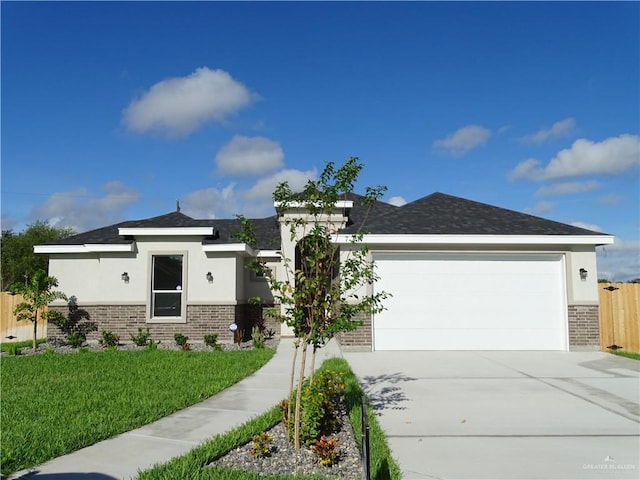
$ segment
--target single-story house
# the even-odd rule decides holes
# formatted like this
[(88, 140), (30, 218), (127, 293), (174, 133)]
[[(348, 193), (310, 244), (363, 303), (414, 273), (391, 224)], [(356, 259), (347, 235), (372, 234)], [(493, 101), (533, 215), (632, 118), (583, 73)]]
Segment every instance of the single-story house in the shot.
[[(380, 279), (369, 288), (393, 294), (385, 302), (386, 310), (364, 320), (359, 330), (339, 335), (343, 347), (373, 350), (571, 350), (599, 349), (597, 273), (595, 246), (613, 243), (613, 236), (441, 193), (434, 193), (400, 207), (377, 201), (367, 216), (359, 195), (351, 194), (338, 204), (332, 218), (338, 230), (335, 240), (340, 249), (349, 250), (349, 236), (362, 224), (370, 255)], [(244, 267), (252, 259), (259, 256), (279, 279), (284, 273), (280, 257), (293, 258), (297, 239), (291, 239), (285, 218), (305, 214), (302, 208), (292, 208), (282, 215), (253, 220), (258, 243), (255, 249), (237, 240), (233, 233), (241, 231), (238, 219), (195, 220), (178, 211), (149, 219), (122, 222), (34, 248), (36, 253), (49, 254), (49, 273), (59, 279), (59, 289), (72, 297), (97, 329), (88, 337), (97, 339), (103, 329), (111, 330), (125, 340), (140, 327), (149, 327), (153, 339), (170, 340), (177, 331), (194, 341), (202, 341), (204, 334), (217, 333), (222, 341), (231, 341), (230, 324), (234, 322), (249, 332), (257, 314), (249, 298), (260, 296), (267, 306), (273, 301), (267, 280)], [(283, 336), (291, 333), (286, 326), (272, 325)], [(55, 304), (51, 306), (64, 312), (65, 305)], [(52, 325), (50, 335), (61, 334)]]

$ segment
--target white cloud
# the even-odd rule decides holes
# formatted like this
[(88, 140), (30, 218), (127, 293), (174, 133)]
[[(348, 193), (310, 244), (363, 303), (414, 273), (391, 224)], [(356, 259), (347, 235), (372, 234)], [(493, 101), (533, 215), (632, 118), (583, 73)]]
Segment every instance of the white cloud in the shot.
[(70, 227), (79, 232), (106, 225), (122, 220), (124, 211), (128, 206), (136, 202), (139, 198), (139, 193), (116, 180), (103, 185), (99, 188), (104, 194), (98, 198), (91, 194), (84, 188), (80, 188), (73, 191), (55, 193), (42, 204), (36, 206), (31, 210), (30, 217), (36, 220), (49, 220), (52, 225)]
[(263, 137), (248, 137), (236, 135), (226, 144), (219, 151), (216, 156), (215, 161), (218, 171), (223, 174), (246, 176), (256, 176), (271, 172), (281, 168), (284, 164), (284, 153), (279, 143)]
[(258, 200), (263, 200), (272, 202), (272, 195), (278, 184), (287, 181), (290, 187), (293, 191), (301, 191), (308, 180), (317, 178), (317, 173), (315, 170), (303, 171), (292, 169), (287, 169), (276, 173), (266, 178), (261, 179), (254, 184), (243, 196), (245, 199), (253, 201)]
[(580, 228), (599, 232), (603, 232), (603, 229), (599, 226), (595, 224), (593, 224), (582, 222), (576, 221), (578, 222), (571, 222), (570, 225)]
[(212, 70), (202, 66), (189, 76), (171, 78), (158, 82), (139, 98), (134, 100), (123, 112), (122, 123), (131, 130), (138, 133), (154, 131), (162, 133), (171, 138), (181, 137), (189, 134), (206, 122), (212, 120), (220, 122), (249, 104), (252, 99), (252, 94), (244, 85), (236, 81), (224, 70)]
[(533, 207), (524, 210), (528, 213), (537, 215), (547, 213), (551, 211), (555, 207), (554, 203), (546, 201), (540, 201)]
[(524, 137), (524, 140), (533, 143), (542, 143), (548, 139), (560, 137), (565, 137), (569, 135), (574, 131), (576, 123), (574, 118), (567, 118), (553, 124), (550, 128), (542, 129), (534, 134)]
[(278, 184), (287, 180), (293, 191), (301, 191), (308, 180), (316, 178), (317, 172), (313, 170), (305, 172), (288, 168), (259, 180), (247, 188), (238, 188), (237, 183), (231, 183), (222, 189), (216, 188), (209, 188), (191, 192), (184, 196), (181, 202), (183, 213), (194, 218), (232, 218), (237, 214), (242, 214), (249, 218), (260, 218), (275, 214), (272, 195)]
[(613, 205), (617, 205), (624, 198), (620, 195), (616, 194), (609, 194), (600, 197), (597, 199), (598, 203), (611, 206)]
[(240, 213), (240, 203), (234, 190), (236, 184), (232, 183), (221, 189), (213, 188), (209, 188), (188, 193), (181, 203), (181, 211), (187, 215), (197, 219), (212, 218), (231, 218), (236, 214)]
[(614, 281), (626, 281), (640, 277), (640, 240), (636, 239), (629, 240), (616, 237), (613, 245), (600, 246), (596, 249), (598, 266), (598, 278), (603, 278)]
[(511, 179), (519, 179), (542, 180), (600, 174), (611, 175), (617, 175), (632, 168), (640, 167), (640, 138), (636, 135), (629, 135), (625, 134), (617, 137), (611, 137), (599, 143), (583, 139), (576, 140), (570, 148), (560, 151), (549, 163), (546, 167), (542, 168), (536, 159), (528, 159), (518, 164), (507, 176)]
[(509, 180), (515, 180), (523, 178), (530, 178), (534, 173), (536, 171), (539, 164), (539, 161), (533, 158), (530, 158), (519, 163), (507, 176)]
[(406, 204), (407, 202), (403, 197), (399, 196), (393, 196), (395, 197), (391, 197), (388, 201), (389, 204), (396, 206), (402, 206)]
[(16, 227), (17, 223), (18, 223), (16, 219), (10, 215), (6, 215), (2, 214), (0, 217), (0, 227), (2, 231), (11, 230)]
[(461, 128), (443, 139), (435, 140), (434, 147), (445, 151), (454, 156), (461, 156), (476, 148), (484, 145), (491, 135), (491, 131), (483, 127), (476, 125), (470, 125)]
[(572, 194), (587, 192), (599, 188), (599, 183), (595, 181), (588, 181), (584, 182), (570, 182), (558, 183), (542, 187), (537, 190), (536, 196), (552, 196)]

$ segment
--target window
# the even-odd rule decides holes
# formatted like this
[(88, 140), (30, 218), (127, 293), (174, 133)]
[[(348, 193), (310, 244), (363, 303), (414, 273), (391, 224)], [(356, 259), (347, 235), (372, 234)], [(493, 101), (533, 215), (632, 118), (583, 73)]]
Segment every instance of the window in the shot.
[(183, 287), (183, 255), (152, 255), (151, 312), (151, 318), (156, 319), (164, 318), (175, 319), (182, 317), (184, 288)]

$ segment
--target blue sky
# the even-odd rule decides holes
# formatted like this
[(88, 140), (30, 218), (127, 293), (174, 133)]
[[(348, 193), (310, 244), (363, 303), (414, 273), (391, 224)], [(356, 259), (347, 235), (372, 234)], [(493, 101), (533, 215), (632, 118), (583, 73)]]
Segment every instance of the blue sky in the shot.
[(1, 2), (2, 39), (2, 228), (19, 231), (38, 218), (82, 231), (128, 219), (145, 218), (173, 211), (178, 199), (184, 213), (199, 218), (229, 218), (238, 212), (255, 218), (273, 214), (271, 194), (278, 181), (288, 180), (295, 188), (319, 173), (327, 161), (340, 162), (357, 155), (365, 166), (358, 186), (387, 185), (386, 201), (399, 205), (438, 191), (616, 235), (616, 244), (599, 249), (599, 276), (622, 280), (640, 277), (640, 13), (639, 2), (526, 2), (353, 2), (190, 2)]

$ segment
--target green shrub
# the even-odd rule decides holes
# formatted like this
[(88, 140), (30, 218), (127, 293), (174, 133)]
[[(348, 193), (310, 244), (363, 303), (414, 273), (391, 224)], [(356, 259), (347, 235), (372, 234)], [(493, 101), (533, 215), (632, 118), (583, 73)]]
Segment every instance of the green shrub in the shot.
[(262, 458), (267, 457), (271, 455), (271, 445), (272, 439), (271, 435), (266, 432), (262, 432), (257, 434), (252, 437), (253, 446), (250, 450), (251, 455), (257, 458)]
[(138, 329), (138, 334), (130, 334), (131, 339), (135, 345), (140, 346), (145, 346), (149, 343), (150, 339), (150, 332), (148, 326), (144, 331), (140, 326)]
[(180, 333), (176, 333), (175, 335), (174, 333), (174, 340), (177, 345), (181, 347), (183, 347), (186, 343), (187, 345), (188, 337)]
[(312, 450), (317, 457), (320, 465), (328, 467), (334, 465), (338, 461), (340, 457), (339, 440), (334, 437), (327, 438), (324, 434), (319, 439), (315, 441), (312, 447)]
[[(301, 397), (301, 413), (300, 442), (306, 445), (311, 445), (323, 435), (329, 435), (337, 431), (341, 424), (339, 407), (345, 392), (344, 374), (331, 370), (322, 370), (315, 373), (314, 377), (303, 385)], [(294, 419), (292, 414), (288, 421), (288, 432), (290, 440), (293, 441), (294, 429)], [(291, 399), (291, 412), (295, 410), (295, 391)]]
[(9, 344), (6, 351), (10, 355), (14, 356), (21, 355), (21, 350), (20, 346), (14, 343), (15, 344)]
[(76, 332), (72, 332), (66, 336), (66, 341), (68, 345), (74, 348), (76, 348), (81, 347), (85, 340), (85, 339), (80, 333)]
[(158, 346), (158, 343), (157, 343), (152, 340), (151, 339), (147, 345), (146, 344), (145, 350), (151, 351), (153, 350), (157, 350)]
[(208, 346), (212, 348), (215, 348), (217, 344), (217, 339), (218, 335), (216, 334), (209, 334), (204, 336), (204, 343)]
[(254, 327), (252, 331), (252, 341), (253, 347), (257, 349), (261, 349), (265, 348), (265, 337), (258, 327)]
[(109, 330), (103, 330), (101, 337), (101, 343), (104, 348), (117, 348), (119, 341), (119, 336), (115, 335)]

